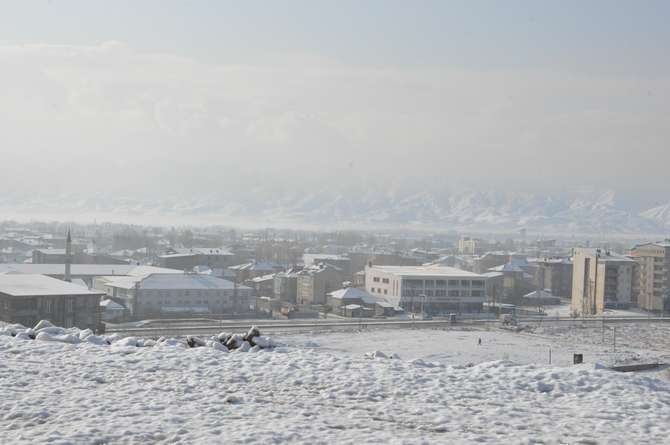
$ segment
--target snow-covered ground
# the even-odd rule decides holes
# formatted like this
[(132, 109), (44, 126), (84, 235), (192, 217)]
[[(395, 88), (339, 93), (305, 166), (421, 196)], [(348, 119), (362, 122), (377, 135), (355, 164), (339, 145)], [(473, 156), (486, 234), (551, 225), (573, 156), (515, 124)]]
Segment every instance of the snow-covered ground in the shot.
[[(0, 336), (0, 443), (110, 444), (119, 443), (469, 443), (665, 443), (670, 432), (670, 384), (657, 373), (624, 374), (594, 368), (593, 363), (567, 367), (564, 358), (571, 353), (572, 333), (548, 326), (535, 328), (535, 333), (516, 333), (495, 329), (479, 331), (458, 331), (398, 329), (355, 333), (295, 334), (276, 339), (286, 346), (254, 352), (225, 352), (209, 347), (187, 348), (168, 342), (151, 347), (124, 346), (120, 340), (109, 345), (84, 342), (74, 344)], [(631, 343), (652, 334), (669, 336), (664, 326), (646, 327), (640, 335), (628, 333)], [(595, 341), (581, 344), (587, 358), (602, 346)], [(400, 358), (371, 357), (365, 353), (375, 350), (398, 354)], [(550, 367), (544, 350), (549, 344), (558, 354)]]

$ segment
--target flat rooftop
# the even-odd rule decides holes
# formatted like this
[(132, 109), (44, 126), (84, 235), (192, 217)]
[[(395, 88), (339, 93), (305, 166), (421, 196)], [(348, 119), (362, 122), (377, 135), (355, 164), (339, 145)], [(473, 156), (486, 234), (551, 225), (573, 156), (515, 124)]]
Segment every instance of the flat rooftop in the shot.
[[(123, 275), (140, 276), (155, 273), (173, 273), (184, 274), (181, 270), (148, 266), (108, 264), (71, 264), (71, 276), (102, 276)], [(28, 274), (36, 274), (54, 276), (64, 275), (65, 271), (65, 264), (37, 264), (15, 263), (0, 264), (0, 275), (9, 273)]]
[(18, 297), (47, 296), (99, 296), (104, 294), (102, 292), (92, 291), (79, 285), (52, 278), (44, 275), (26, 274), (5, 274), (0, 276), (0, 294)]
[(434, 277), (449, 277), (482, 278), (486, 278), (486, 276), (452, 267), (444, 266), (377, 266), (373, 265), (372, 269), (387, 273), (405, 277), (417, 276)]

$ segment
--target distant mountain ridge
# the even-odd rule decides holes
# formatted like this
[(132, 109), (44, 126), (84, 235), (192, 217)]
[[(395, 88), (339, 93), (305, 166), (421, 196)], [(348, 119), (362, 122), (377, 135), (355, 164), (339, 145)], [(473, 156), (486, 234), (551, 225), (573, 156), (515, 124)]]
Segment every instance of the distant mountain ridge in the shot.
[(163, 224), (171, 219), (210, 224), (250, 221), (257, 225), (276, 226), (306, 225), (317, 227), (405, 228), (410, 227), (466, 231), (516, 231), (522, 228), (544, 233), (659, 234), (670, 230), (670, 203), (637, 210), (619, 200), (614, 190), (564, 192), (551, 194), (504, 191), (466, 191), (450, 192), (429, 189), (417, 190), (370, 188), (362, 190), (352, 186), (347, 190), (335, 190), (331, 188), (276, 190), (267, 188), (245, 189), (242, 193), (232, 190), (171, 199), (158, 199), (108, 196), (84, 197), (72, 195), (44, 198), (12, 198), (6, 196), (0, 200), (0, 211), (8, 215), (53, 215), (52, 219), (61, 219), (65, 215), (93, 215), (102, 221), (133, 220), (142, 217), (142, 223), (156, 219), (155, 224)]

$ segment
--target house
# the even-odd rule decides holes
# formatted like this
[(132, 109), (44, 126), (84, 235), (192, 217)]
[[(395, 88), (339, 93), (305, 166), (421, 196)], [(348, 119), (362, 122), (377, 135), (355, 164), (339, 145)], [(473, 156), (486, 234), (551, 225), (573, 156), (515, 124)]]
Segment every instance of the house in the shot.
[(58, 326), (67, 327), (89, 328), (95, 330), (100, 329), (101, 319), (100, 301), (104, 293), (99, 291), (90, 290), (85, 287), (39, 274), (24, 274), (10, 273), (0, 275), (0, 320), (12, 323), (19, 323), (25, 326), (33, 326), (43, 318)]
[(101, 312), (101, 316), (102, 320), (107, 321), (119, 321), (123, 319), (130, 313), (127, 308), (121, 304), (111, 299), (104, 299), (100, 301)]
[(560, 297), (553, 295), (549, 289), (541, 289), (528, 293), (523, 296), (522, 303), (528, 306), (539, 306), (558, 305), (562, 303)]
[(121, 303), (128, 308), (132, 317), (136, 318), (159, 317), (192, 314), (228, 314), (250, 312), (253, 301), (253, 289), (210, 275), (182, 274), (152, 274), (144, 276), (111, 276), (95, 278), (95, 288), (103, 291), (110, 298)]
[(352, 287), (346, 287), (327, 294), (327, 305), (331, 307), (334, 313), (346, 316), (344, 308), (349, 305), (355, 304), (360, 305), (364, 308), (370, 311), (371, 316), (393, 316), (398, 312), (393, 304), (382, 298), (374, 296), (363, 289)]
[(446, 313), (456, 311), (481, 311), (483, 303), (486, 297), (486, 282), (487, 278), (483, 275), (450, 267), (438, 266), (378, 266), (369, 264), (365, 271), (366, 281), (366, 290), (374, 296), (385, 298), (391, 303), (413, 313), (419, 311), (434, 313)]

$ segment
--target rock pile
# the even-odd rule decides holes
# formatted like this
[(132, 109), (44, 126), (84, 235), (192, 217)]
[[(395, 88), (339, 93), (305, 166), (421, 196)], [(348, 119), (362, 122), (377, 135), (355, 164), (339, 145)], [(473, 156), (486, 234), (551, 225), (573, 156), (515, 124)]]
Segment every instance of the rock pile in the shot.
[(156, 340), (131, 337), (122, 337), (117, 334), (97, 336), (89, 329), (81, 330), (77, 328), (64, 328), (56, 326), (46, 320), (42, 320), (33, 328), (27, 328), (19, 324), (6, 325), (0, 328), (0, 334), (14, 337), (18, 339), (27, 340), (49, 341), (73, 344), (82, 343), (89, 343), (97, 345), (111, 345), (123, 347), (144, 347), (163, 346), (188, 347), (192, 348), (199, 347), (209, 347), (224, 352), (234, 351), (245, 352), (254, 352), (275, 347), (272, 339), (262, 335), (257, 327), (252, 326), (246, 334), (221, 333), (206, 339), (194, 336), (188, 336), (184, 339), (168, 338), (162, 337)]

